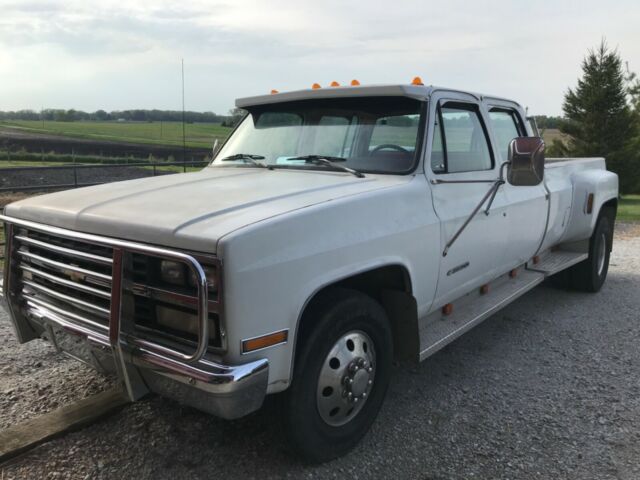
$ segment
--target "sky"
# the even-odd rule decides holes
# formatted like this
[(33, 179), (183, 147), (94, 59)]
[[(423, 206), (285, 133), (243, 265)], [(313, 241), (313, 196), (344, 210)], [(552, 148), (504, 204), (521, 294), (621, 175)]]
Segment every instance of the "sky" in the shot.
[(181, 109), (181, 58), (185, 63), (185, 105), (188, 110), (227, 113), (238, 97), (306, 88), (316, 81), (325, 86), (334, 80), (344, 84), (355, 78), (363, 84), (409, 83), (414, 76), (420, 76), (424, 83), (509, 97), (528, 107), (531, 114), (560, 115), (563, 96), (567, 88), (576, 84), (583, 55), (605, 37), (609, 45), (617, 49), (632, 71), (640, 72), (640, 2), (636, 0), (466, 0), (433, 1), (287, 0), (180, 1), (112, 0), (22, 1), (0, 0), (0, 110), (59, 108), (90, 111), (138, 108)]

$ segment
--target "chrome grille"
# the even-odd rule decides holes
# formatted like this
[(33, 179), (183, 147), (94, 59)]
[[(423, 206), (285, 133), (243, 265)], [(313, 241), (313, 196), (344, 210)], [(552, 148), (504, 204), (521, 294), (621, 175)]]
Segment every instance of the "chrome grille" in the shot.
[(14, 246), (14, 260), (19, 274), (23, 301), (29, 306), (49, 309), (60, 314), (104, 329), (108, 328), (111, 296), (112, 270), (112, 248), (66, 238), (24, 228), (17, 229), (13, 238)]

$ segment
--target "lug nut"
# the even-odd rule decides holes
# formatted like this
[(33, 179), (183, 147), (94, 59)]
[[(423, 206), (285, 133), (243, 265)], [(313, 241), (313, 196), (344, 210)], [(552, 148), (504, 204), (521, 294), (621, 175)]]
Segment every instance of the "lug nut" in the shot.
[(368, 382), (368, 385), (372, 385), (372, 380), (368, 380), (367, 384)]
[(353, 400), (354, 403), (357, 403), (359, 399), (358, 397), (354, 397)]
[(362, 395), (363, 399), (364, 398), (367, 396), (366, 392), (363, 392)]
[(370, 365), (367, 369), (367, 372), (370, 373), (374, 370), (373, 369)]

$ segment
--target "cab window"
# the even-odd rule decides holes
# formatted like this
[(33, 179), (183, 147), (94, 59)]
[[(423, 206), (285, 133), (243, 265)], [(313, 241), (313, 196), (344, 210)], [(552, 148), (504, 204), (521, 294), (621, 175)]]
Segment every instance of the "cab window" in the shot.
[(449, 173), (490, 170), (494, 167), (493, 154), (488, 140), (486, 128), (483, 123), (477, 106), (470, 104), (446, 103), (439, 110), (437, 123), (435, 127), (431, 161), (434, 172), (439, 173)]
[(501, 155), (502, 161), (507, 161), (509, 143), (515, 138), (523, 135), (521, 127), (517, 117), (515, 111), (507, 109), (503, 109), (493, 108), (489, 114), (490, 120), (495, 136), (497, 143), (497, 147)]

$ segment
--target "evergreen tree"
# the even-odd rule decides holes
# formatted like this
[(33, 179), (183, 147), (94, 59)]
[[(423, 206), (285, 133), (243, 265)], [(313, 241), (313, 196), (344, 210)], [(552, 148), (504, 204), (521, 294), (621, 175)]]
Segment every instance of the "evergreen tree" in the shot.
[(635, 188), (633, 178), (637, 169), (634, 160), (627, 155), (627, 147), (633, 132), (632, 112), (627, 101), (628, 90), (622, 61), (617, 50), (610, 50), (604, 40), (597, 49), (589, 51), (582, 63), (583, 76), (579, 79), (576, 89), (569, 88), (565, 96), (563, 104), (564, 119), (560, 124), (560, 130), (571, 137), (563, 146), (554, 144), (552, 148), (561, 150), (568, 156), (606, 156), (608, 168), (620, 175), (621, 192), (628, 192)]

